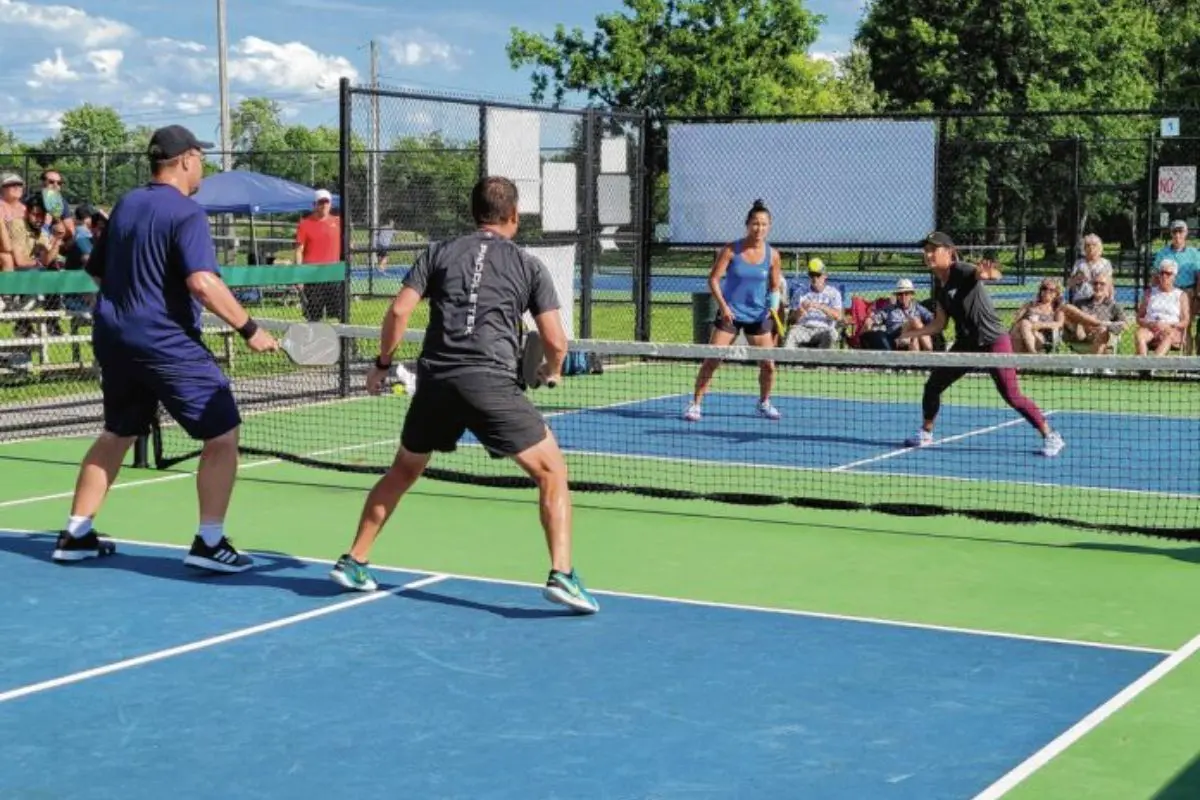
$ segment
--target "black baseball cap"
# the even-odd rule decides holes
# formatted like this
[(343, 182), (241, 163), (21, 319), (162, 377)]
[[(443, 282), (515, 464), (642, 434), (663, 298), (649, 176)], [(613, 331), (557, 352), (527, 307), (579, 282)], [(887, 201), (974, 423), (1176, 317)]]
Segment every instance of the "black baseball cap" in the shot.
[(948, 234), (938, 231), (934, 231), (927, 235), (921, 242), (921, 247), (929, 246), (954, 248), (954, 242)]
[(180, 125), (172, 125), (157, 129), (149, 141), (148, 154), (152, 161), (164, 161), (172, 159), (190, 150), (205, 150), (213, 148), (213, 143), (199, 141), (190, 130)]

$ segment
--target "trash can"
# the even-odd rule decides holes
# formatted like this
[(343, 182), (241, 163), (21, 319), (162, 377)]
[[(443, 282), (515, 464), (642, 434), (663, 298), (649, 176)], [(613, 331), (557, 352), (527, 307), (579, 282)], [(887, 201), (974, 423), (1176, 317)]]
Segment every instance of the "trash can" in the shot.
[(714, 321), (718, 312), (718, 304), (713, 296), (708, 292), (692, 293), (692, 308), (693, 342), (699, 344), (707, 344), (710, 340)]

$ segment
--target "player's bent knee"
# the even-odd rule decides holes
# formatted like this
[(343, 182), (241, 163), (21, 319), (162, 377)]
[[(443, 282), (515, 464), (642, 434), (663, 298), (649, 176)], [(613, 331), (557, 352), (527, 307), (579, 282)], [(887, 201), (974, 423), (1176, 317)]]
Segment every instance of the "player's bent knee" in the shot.
[(230, 430), (217, 436), (204, 440), (203, 451), (211, 453), (232, 450), (236, 451), (238, 446), (239, 439), (240, 427), (235, 427)]
[(422, 475), (431, 457), (430, 453), (421, 454), (412, 452), (402, 447), (395, 457), (390, 472), (393, 478), (406, 486), (411, 485)]
[(566, 479), (567, 466), (561, 450), (551, 431), (547, 428), (544, 438), (514, 456), (514, 460), (540, 485)]

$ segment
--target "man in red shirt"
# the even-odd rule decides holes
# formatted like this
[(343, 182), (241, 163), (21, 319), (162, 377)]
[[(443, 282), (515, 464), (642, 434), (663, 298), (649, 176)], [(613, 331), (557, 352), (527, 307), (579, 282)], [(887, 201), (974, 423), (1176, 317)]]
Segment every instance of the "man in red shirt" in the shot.
[[(299, 222), (296, 233), (296, 249), (295, 264), (328, 264), (341, 262), (341, 220), (331, 212), (332, 196), (327, 190), (321, 189), (315, 193), (313, 212)], [(341, 314), (341, 284), (322, 284), (302, 285), (302, 303), (306, 319), (310, 321), (319, 321), (327, 315), (336, 317)]]

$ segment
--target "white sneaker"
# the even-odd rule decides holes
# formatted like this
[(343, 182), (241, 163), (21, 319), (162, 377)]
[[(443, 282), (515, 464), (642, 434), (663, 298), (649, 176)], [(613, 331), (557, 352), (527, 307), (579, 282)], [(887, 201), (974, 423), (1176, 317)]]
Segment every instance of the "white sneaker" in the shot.
[(1065, 446), (1065, 442), (1059, 433), (1051, 431), (1044, 439), (1042, 454), (1047, 457), (1054, 457), (1058, 455)]
[(701, 416), (701, 410), (700, 405), (696, 403), (693, 403), (688, 406), (683, 415), (683, 419), (690, 422), (700, 421)]
[(781, 413), (768, 401), (758, 403), (757, 412), (759, 415), (771, 420), (779, 420), (781, 417)]
[(933, 444), (934, 438), (932, 432), (920, 429), (917, 433), (905, 440), (905, 447), (923, 447)]

